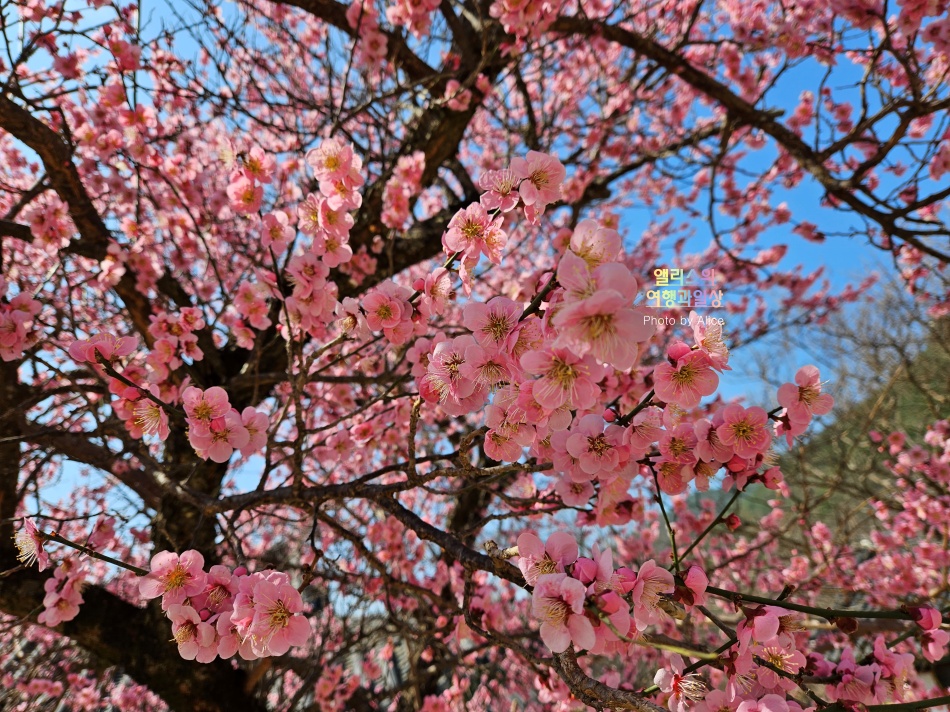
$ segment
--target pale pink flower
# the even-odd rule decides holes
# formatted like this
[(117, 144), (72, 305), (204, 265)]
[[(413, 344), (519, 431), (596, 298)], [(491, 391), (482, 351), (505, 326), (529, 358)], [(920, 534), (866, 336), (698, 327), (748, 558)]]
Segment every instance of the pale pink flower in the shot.
[(722, 330), (722, 326), (718, 321), (704, 320), (694, 311), (690, 311), (689, 321), (693, 331), (693, 337), (700, 350), (708, 356), (711, 367), (718, 371), (731, 370), (728, 365), (729, 352), (724, 342)]
[(565, 572), (565, 567), (574, 563), (577, 559), (579, 551), (576, 539), (566, 532), (553, 532), (544, 545), (534, 532), (524, 532), (518, 538), (519, 559), (518, 564), (528, 584), (533, 586), (540, 575)]
[(601, 292), (612, 290), (622, 297), (626, 305), (632, 304), (636, 296), (638, 287), (636, 279), (627, 267), (619, 263), (611, 262), (590, 268), (585, 260), (571, 252), (567, 252), (560, 260), (557, 271), (558, 282), (565, 290), (565, 305), (570, 304), (587, 298)]
[(673, 654), (671, 658), (671, 669), (662, 668), (655, 674), (654, 682), (663, 692), (670, 693), (668, 707), (671, 712), (685, 712), (693, 702), (697, 702), (703, 699), (706, 693), (706, 686), (700, 677), (695, 674), (684, 674), (685, 664), (682, 657), (678, 654)]
[(199, 456), (220, 463), (227, 462), (235, 449), (240, 449), (246, 447), (250, 439), (249, 433), (236, 410), (231, 410), (225, 414), (223, 418), (213, 421), (207, 433), (190, 430), (188, 434), (189, 441)]
[(33, 562), (37, 563), (38, 571), (43, 572), (49, 565), (49, 556), (44, 548), (45, 538), (41, 535), (32, 518), (25, 518), (23, 528), (17, 532), (14, 538), (16, 547), (18, 551), (17, 559), (26, 567), (31, 566)]
[(542, 207), (555, 202), (560, 198), (560, 188), (566, 174), (565, 168), (555, 157), (536, 151), (529, 151), (526, 158), (514, 158), (511, 163), (511, 171), (518, 178), (522, 179), (519, 189), (520, 196), (525, 205)]
[(496, 296), (486, 303), (476, 302), (470, 302), (463, 308), (463, 325), (471, 330), (476, 341), (485, 348), (497, 351), (505, 346), (509, 337), (517, 326), (522, 310), (521, 306), (509, 298), (501, 296)]
[(588, 475), (596, 475), (615, 471), (620, 463), (622, 430), (619, 426), (608, 426), (605, 433), (603, 419), (600, 415), (589, 414), (580, 418), (573, 426), (565, 444), (567, 452), (576, 459), (581, 470)]
[(561, 499), (565, 505), (575, 507), (586, 507), (595, 492), (594, 486), (591, 481), (579, 482), (575, 482), (570, 476), (560, 476), (555, 483), (555, 491)]
[(947, 647), (950, 636), (947, 632), (939, 629), (927, 631), (920, 636), (920, 641), (924, 657), (931, 662), (936, 662), (944, 657), (947, 652)]
[(306, 154), (306, 161), (314, 170), (315, 177), (320, 181), (337, 181), (348, 175), (354, 157), (351, 145), (338, 138), (332, 137), (321, 142), (319, 146)]
[(253, 406), (248, 406), (243, 410), (241, 415), (242, 423), (248, 434), (248, 440), (246, 444), (240, 448), (242, 455), (248, 456), (262, 449), (267, 441), (267, 433), (269, 422), (266, 414), (258, 411)]
[(789, 706), (784, 697), (776, 694), (768, 694), (759, 699), (748, 699), (739, 704), (736, 712), (789, 712)]
[(555, 653), (562, 653), (573, 643), (577, 649), (589, 649), (596, 643), (596, 637), (592, 624), (584, 614), (585, 587), (581, 582), (562, 573), (553, 573), (539, 576), (536, 582), (532, 597), (532, 614), (541, 621), (540, 634), (545, 645)]
[(728, 462), (734, 454), (733, 449), (723, 444), (719, 438), (716, 427), (722, 424), (720, 411), (716, 412), (715, 417), (718, 423), (705, 418), (695, 421), (693, 426), (697, 441), (695, 450), (698, 457), (705, 462)]
[(293, 240), (295, 233), (293, 228), (289, 223), (289, 217), (284, 211), (278, 210), (264, 215), (262, 225), (262, 246), (266, 248), (271, 247), (278, 256), (286, 249)]
[(597, 293), (586, 299), (562, 307), (551, 321), (560, 332), (553, 345), (557, 347), (566, 347), (581, 356), (589, 353), (603, 363), (625, 372), (634, 365), (638, 354), (638, 344), (647, 341), (655, 331), (655, 324), (645, 320), (637, 310), (627, 308), (630, 302), (613, 289)]
[(570, 250), (584, 261), (591, 270), (606, 262), (612, 262), (616, 260), (621, 251), (622, 244), (620, 234), (615, 230), (603, 227), (596, 220), (586, 219), (579, 222), (572, 233), (569, 244)]
[(593, 407), (600, 392), (597, 383), (605, 376), (605, 369), (590, 356), (580, 357), (566, 349), (547, 349), (543, 351), (528, 351), (521, 357), (520, 362), (526, 373), (540, 377), (534, 382), (533, 391), (534, 397), (540, 405), (549, 410), (554, 410), (566, 404), (573, 409), (581, 410)]
[(138, 339), (132, 336), (128, 337), (117, 337), (108, 333), (100, 333), (86, 341), (76, 341), (69, 348), (69, 354), (77, 362), (97, 363), (97, 352), (106, 361), (113, 362), (120, 358), (130, 354), (138, 347)]
[(173, 638), (178, 645), (179, 654), (186, 660), (195, 660), (201, 663), (210, 663), (217, 655), (217, 638), (215, 628), (210, 624), (202, 621), (197, 611), (191, 606), (172, 604), (167, 608), (167, 614), (172, 623)]
[(249, 214), (257, 212), (261, 207), (263, 196), (263, 187), (251, 180), (242, 173), (235, 173), (226, 190), (232, 209), (236, 212), (243, 214)]
[(144, 599), (163, 597), (163, 609), (173, 604), (182, 604), (186, 598), (200, 594), (206, 586), (206, 575), (203, 570), (204, 558), (197, 550), (187, 550), (180, 555), (166, 551), (159, 552), (152, 557), (150, 564), (150, 573), (138, 580), (139, 592)]
[(304, 608), (300, 594), (290, 583), (277, 583), (264, 580), (256, 584), (253, 595), (255, 612), (250, 631), (255, 652), (260, 655), (283, 655), (292, 646), (298, 646), (306, 644), (311, 634), (310, 626), (306, 618), (300, 615)]
[(484, 191), (480, 197), (480, 203), (488, 210), (498, 209), (502, 212), (508, 212), (516, 207), (519, 201), (519, 195), (515, 188), (519, 179), (511, 170), (488, 171), (481, 176), (478, 183), (479, 187)]
[(798, 370), (795, 377), (795, 384), (787, 383), (779, 387), (778, 394), (778, 403), (786, 409), (788, 417), (794, 422), (809, 422), (813, 416), (827, 414), (834, 405), (834, 400), (830, 395), (821, 392), (821, 386), (819, 370), (815, 366), (807, 365)]
[(400, 289), (391, 280), (381, 284), (365, 296), (362, 302), (369, 328), (376, 331), (386, 328), (394, 328), (405, 318), (407, 309), (411, 313), (411, 307), (401, 294)]
[(702, 351), (694, 351), (681, 342), (670, 347), (668, 361), (657, 364), (653, 371), (654, 387), (657, 397), (667, 403), (672, 403), (683, 408), (692, 408), (698, 405), (702, 398), (715, 392), (719, 382), (718, 376), (713, 369), (708, 355)]
[[(160, 440), (164, 441), (168, 438), (170, 433), (168, 416), (162, 407), (150, 399), (143, 397), (137, 401), (134, 411), (136, 425), (144, 434), (157, 434)], [(160, 392), (159, 387), (153, 384), (149, 389), (151, 393), (157, 397)]]
[(418, 308), (420, 313), (427, 318), (437, 315), (444, 314), (449, 302), (455, 299), (455, 292), (452, 287), (453, 279), (453, 274), (444, 268), (440, 267), (427, 275), (420, 285), (416, 287), (422, 294)]
[(656, 565), (655, 561), (651, 559), (643, 564), (637, 574), (637, 579), (632, 591), (632, 598), (634, 605), (634, 616), (638, 630), (644, 630), (647, 626), (660, 622), (665, 614), (659, 607), (661, 596), (672, 593), (675, 589), (673, 576), (670, 572)]
[(744, 458), (751, 458), (766, 451), (771, 443), (771, 438), (768, 426), (768, 415), (762, 408), (754, 406), (747, 409), (737, 404), (731, 404), (722, 409), (723, 424), (717, 428), (717, 433), (721, 442), (727, 446), (732, 447), (737, 456)]
[(188, 417), (190, 432), (205, 435), (210, 432), (212, 421), (223, 417), (231, 409), (227, 393), (224, 389), (217, 386), (211, 387), (204, 391), (194, 386), (188, 386), (181, 394), (183, 407)]
[(464, 252), (469, 256), (475, 258), (482, 252), (488, 259), (497, 264), (500, 260), (500, 253), (507, 241), (507, 236), (501, 228), (503, 218), (499, 216), (492, 218), (481, 204), (475, 203), (457, 212), (449, 222), (443, 238), (443, 244), (447, 253)]

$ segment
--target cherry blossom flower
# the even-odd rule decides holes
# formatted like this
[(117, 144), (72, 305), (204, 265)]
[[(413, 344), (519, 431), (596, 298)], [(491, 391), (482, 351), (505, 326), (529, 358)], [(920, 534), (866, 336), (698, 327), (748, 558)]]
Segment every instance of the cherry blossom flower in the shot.
[(602, 362), (622, 371), (632, 368), (638, 354), (638, 343), (647, 341), (655, 332), (655, 324), (644, 320), (638, 311), (628, 308), (628, 300), (613, 290), (606, 290), (595, 294), (586, 299), (561, 308), (551, 322), (560, 332), (553, 345), (557, 347), (566, 347), (581, 356), (589, 353)]
[(503, 212), (508, 212), (516, 207), (519, 201), (520, 195), (515, 189), (519, 180), (511, 170), (487, 171), (480, 176), (478, 186), (484, 191), (480, 197), (480, 203), (487, 210), (499, 210)]
[(511, 163), (511, 171), (517, 178), (522, 179), (519, 189), (520, 196), (525, 205), (542, 207), (555, 202), (560, 198), (560, 188), (566, 174), (564, 167), (555, 157), (536, 151), (529, 151), (526, 158), (514, 158)]
[(673, 593), (675, 587), (673, 576), (670, 572), (656, 565), (655, 561), (651, 559), (643, 564), (637, 574), (637, 579), (632, 591), (632, 597), (634, 604), (634, 616), (638, 630), (643, 630), (650, 625), (660, 622), (666, 614), (659, 607), (661, 595)]
[(182, 393), (182, 403), (187, 416), (191, 433), (206, 435), (210, 433), (212, 421), (223, 418), (230, 408), (228, 396), (224, 389), (216, 386), (203, 390), (193, 386), (188, 386)]
[(671, 669), (662, 668), (658, 670), (654, 678), (654, 682), (663, 692), (670, 693), (668, 707), (671, 712), (685, 712), (693, 702), (701, 701), (706, 693), (706, 685), (697, 674), (684, 674), (685, 664), (682, 657), (675, 653), (671, 658)]
[(532, 613), (534, 617), (541, 620), (540, 635), (545, 645), (555, 653), (562, 653), (573, 643), (577, 649), (589, 649), (597, 642), (593, 626), (583, 613), (586, 594), (585, 587), (581, 582), (563, 573), (542, 574), (537, 578), (532, 597)]
[(14, 538), (18, 553), (17, 558), (26, 568), (36, 562), (38, 571), (43, 572), (49, 565), (49, 556), (44, 548), (45, 538), (41, 535), (32, 518), (25, 518), (22, 529), (16, 533)]
[(518, 565), (528, 584), (533, 586), (540, 575), (564, 572), (566, 567), (574, 563), (577, 559), (579, 551), (576, 539), (565, 532), (554, 532), (543, 545), (541, 541), (533, 532), (523, 532), (518, 539), (519, 558)]
[(620, 234), (615, 230), (604, 227), (596, 221), (591, 219), (585, 219), (578, 223), (571, 236), (569, 246), (571, 251), (585, 262), (589, 269), (593, 269), (606, 262), (612, 262), (616, 260), (622, 249)]
[(150, 599), (163, 596), (163, 609), (173, 604), (182, 604), (186, 598), (200, 594), (206, 586), (206, 575), (203, 570), (204, 559), (200, 552), (193, 550), (187, 550), (180, 555), (167, 551), (158, 552), (152, 558), (150, 564), (150, 573), (140, 579), (138, 583), (140, 595), (146, 599)]
[(96, 353), (107, 361), (113, 362), (134, 352), (138, 345), (138, 339), (134, 337), (119, 337), (106, 333), (101, 333), (88, 340), (75, 341), (69, 348), (69, 354), (77, 362), (98, 363)]
[(193, 607), (187, 605), (173, 604), (167, 607), (167, 614), (172, 623), (173, 640), (178, 644), (179, 655), (186, 660), (195, 660), (201, 663), (210, 663), (217, 655), (217, 638), (215, 629), (211, 624), (202, 621), (198, 613)]
[(199, 456), (219, 463), (228, 462), (235, 449), (242, 449), (248, 445), (250, 438), (249, 432), (244, 426), (241, 417), (236, 410), (230, 410), (223, 417), (213, 421), (207, 433), (199, 432), (193, 429), (188, 432), (189, 441)]
[(723, 424), (717, 428), (717, 433), (721, 442), (727, 446), (732, 447), (737, 456), (744, 458), (751, 458), (767, 450), (771, 442), (769, 430), (767, 426), (768, 416), (764, 409), (754, 406), (747, 409), (737, 404), (731, 404), (722, 409)]
[(808, 365), (801, 368), (797, 371), (795, 378), (795, 384), (785, 383), (778, 389), (778, 403), (786, 409), (788, 417), (794, 422), (809, 422), (814, 415), (823, 415), (829, 412), (833, 406), (834, 400), (830, 395), (821, 392), (821, 385), (819, 371), (815, 366)]
[(472, 331), (474, 337), (478, 344), (487, 349), (498, 350), (504, 346), (517, 325), (522, 310), (520, 305), (508, 298), (501, 296), (496, 296), (486, 303), (472, 302), (466, 305), (463, 311), (463, 324)]
[(671, 346), (668, 352), (669, 358), (668, 362), (661, 362), (653, 369), (654, 389), (658, 398), (667, 403), (672, 403), (684, 408), (692, 408), (698, 405), (702, 398), (715, 392), (719, 382), (718, 376), (713, 369), (708, 355), (702, 351), (694, 351), (681, 342)]
[[(137, 403), (134, 410), (135, 424), (140, 428), (142, 433), (149, 434), (155, 434), (164, 442), (169, 436), (170, 432), (168, 415), (161, 406), (150, 399), (143, 397)], [(160, 392), (157, 386), (151, 385), (149, 391), (157, 397)]]
[(255, 613), (250, 628), (253, 648), (258, 655), (283, 655), (292, 646), (304, 645), (310, 637), (311, 631), (308, 620), (299, 614), (303, 611), (303, 603), (299, 592), (288, 583), (280, 583), (265, 580), (257, 582), (253, 594)]
[(540, 376), (533, 384), (533, 396), (541, 406), (549, 410), (554, 410), (566, 404), (575, 409), (582, 410), (593, 406), (599, 393), (597, 382), (605, 376), (605, 369), (590, 356), (580, 357), (566, 349), (548, 349), (541, 351), (528, 351), (521, 357), (520, 364), (527, 374)]

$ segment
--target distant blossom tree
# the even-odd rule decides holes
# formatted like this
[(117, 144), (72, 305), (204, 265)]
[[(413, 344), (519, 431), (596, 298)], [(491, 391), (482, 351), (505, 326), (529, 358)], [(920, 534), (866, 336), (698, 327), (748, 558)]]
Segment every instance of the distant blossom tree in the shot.
[[(785, 383), (765, 402), (724, 400), (731, 350), (789, 325), (821, 322), (874, 281), (832, 290), (820, 272), (787, 263), (800, 242), (851, 239), (878, 247), (932, 318), (948, 313), (948, 295), (929, 288), (950, 260), (946, 173), (950, 172), (950, 14), (942, 0), (797, 2), (561, 0), (237, 0), (232, 3), (8, 0), (0, 6), (0, 161), (0, 693), (4, 710), (640, 710), (770, 712), (925, 709), (950, 702), (921, 672), (947, 654), (950, 425), (938, 419), (921, 443), (890, 442), (897, 493), (877, 508), (876, 557), (861, 561), (848, 540), (784, 502), (790, 491), (775, 457), (833, 409), (833, 388), (813, 364), (770, 376)], [(657, 268), (705, 276), (718, 308), (652, 292)], [(745, 523), (730, 508), (748, 490), (772, 492), (766, 517)], [(825, 608), (817, 597), (828, 582), (850, 593), (846, 608)], [(788, 554), (779, 534), (797, 524), (808, 547)]]

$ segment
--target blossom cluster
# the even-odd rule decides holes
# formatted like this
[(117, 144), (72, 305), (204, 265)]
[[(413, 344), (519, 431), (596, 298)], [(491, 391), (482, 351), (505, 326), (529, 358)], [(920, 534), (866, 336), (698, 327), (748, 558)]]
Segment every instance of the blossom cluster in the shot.
[[(827, 699), (848, 704), (877, 704), (904, 699), (904, 684), (914, 673), (914, 655), (892, 651), (878, 635), (871, 654), (856, 662), (852, 648), (845, 648), (833, 663), (816, 651), (808, 652), (809, 636), (801, 614), (777, 605), (741, 604), (739, 608), (743, 615), (736, 628), (734, 643), (720, 653), (717, 664), (726, 673), (724, 689), (708, 689), (705, 679), (686, 670), (681, 655), (671, 655), (670, 666), (656, 671), (655, 684), (666, 695), (670, 712), (729, 710), (733, 712), (800, 712), (804, 709), (791, 695), (799, 686), (799, 675), (806, 672), (824, 681)], [(590, 558), (580, 557), (576, 539), (566, 532), (555, 532), (544, 542), (531, 531), (520, 534), (517, 547), (518, 565), (528, 585), (533, 586), (531, 612), (540, 625), (540, 638), (553, 653), (562, 653), (570, 647), (595, 653), (626, 654), (649, 627), (684, 618), (696, 607), (707, 605), (709, 581), (703, 570), (694, 564), (675, 574), (648, 559), (636, 572), (626, 567), (615, 568), (611, 551), (594, 548)], [(927, 660), (937, 660), (946, 653), (948, 634), (940, 629), (942, 615), (933, 607), (921, 606), (906, 609), (916, 623)]]
[(227, 393), (222, 388), (214, 386), (204, 390), (189, 385), (182, 393), (182, 402), (187, 418), (189, 442), (200, 457), (218, 462), (227, 462), (236, 449), (246, 456), (260, 449), (266, 443), (268, 420), (266, 415), (249, 406), (240, 413), (230, 405)]
[[(541, 622), (540, 635), (546, 646), (556, 653), (564, 652), (570, 645), (596, 653), (621, 652), (647, 628), (669, 618), (664, 608), (669, 608), (678, 592), (673, 574), (649, 559), (635, 572), (626, 567), (614, 568), (611, 549), (593, 550), (591, 558), (580, 557), (576, 538), (564, 532), (555, 532), (543, 543), (534, 532), (524, 532), (518, 538), (518, 565), (528, 584), (534, 587), (532, 595), (532, 615)], [(702, 605), (708, 578), (699, 567), (693, 566), (684, 577), (679, 601), (688, 602), (688, 606)]]
[(161, 597), (161, 605), (171, 623), (173, 637), (183, 658), (207, 663), (218, 657), (225, 659), (237, 654), (245, 660), (282, 655), (292, 647), (306, 645), (311, 634), (300, 593), (291, 584), (288, 574), (275, 571), (248, 573), (244, 566), (233, 569), (223, 565), (215, 565), (204, 571), (204, 559), (198, 551), (188, 550), (179, 555), (166, 551), (155, 553), (150, 564), (150, 572), (139, 581), (139, 592), (145, 600)]
[(28, 294), (21, 292), (8, 300), (3, 297), (7, 292), (7, 281), (0, 275), (0, 358), (4, 361), (12, 361), (20, 358), (25, 350), (33, 345), (36, 341), (38, 332), (34, 331), (34, 321), (41, 308), (40, 302), (32, 298)]

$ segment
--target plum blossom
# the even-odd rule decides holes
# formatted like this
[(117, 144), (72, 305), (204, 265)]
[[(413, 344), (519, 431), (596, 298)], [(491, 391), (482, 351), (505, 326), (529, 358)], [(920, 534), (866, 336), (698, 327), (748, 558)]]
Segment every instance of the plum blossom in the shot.
[(723, 424), (716, 429), (720, 441), (725, 445), (733, 448), (736, 455), (741, 458), (751, 458), (767, 450), (771, 442), (770, 432), (767, 425), (768, 415), (762, 408), (754, 406), (747, 409), (737, 404), (730, 404), (722, 410)]
[(546, 205), (556, 202), (560, 197), (560, 188), (566, 174), (564, 167), (557, 158), (537, 151), (529, 151), (526, 158), (514, 158), (511, 163), (511, 171), (517, 178), (522, 179), (519, 189), (520, 196), (526, 206), (536, 206), (542, 209)]
[(692, 350), (685, 344), (678, 342), (670, 346), (668, 353), (668, 361), (659, 363), (654, 369), (653, 376), (656, 395), (666, 403), (672, 403), (686, 409), (696, 407), (703, 397), (714, 393), (719, 384), (719, 378), (713, 369), (711, 360), (705, 352), (698, 350)]
[(14, 538), (18, 553), (17, 558), (26, 568), (36, 562), (38, 571), (43, 572), (49, 565), (49, 556), (44, 548), (45, 538), (40, 534), (33, 518), (25, 518), (23, 528), (17, 532)]
[(579, 551), (576, 539), (565, 532), (554, 532), (543, 545), (540, 538), (532, 532), (525, 532), (520, 535), (518, 539), (519, 560), (518, 565), (528, 584), (533, 586), (540, 575), (565, 572), (565, 567), (571, 565), (577, 560)]
[(795, 384), (787, 383), (782, 385), (778, 391), (778, 403), (785, 408), (788, 416), (794, 422), (802, 422), (807, 423), (816, 415), (823, 415), (829, 412), (834, 404), (834, 400), (830, 395), (821, 392), (821, 385), (819, 371), (815, 366), (809, 365), (800, 368), (797, 372), (795, 378)]
[(147, 600), (161, 596), (164, 609), (173, 604), (182, 604), (186, 598), (200, 594), (206, 586), (206, 575), (203, 570), (204, 559), (201, 553), (195, 550), (188, 550), (179, 555), (166, 551), (157, 552), (152, 558), (150, 564), (150, 573), (140, 579), (138, 583), (140, 595)]
[(671, 669), (662, 668), (658, 670), (654, 678), (654, 682), (663, 692), (670, 693), (668, 707), (671, 712), (684, 712), (690, 707), (691, 703), (702, 700), (706, 693), (706, 687), (700, 676), (693, 674), (684, 674), (685, 664), (682, 657), (678, 654), (673, 654), (671, 658)]
[(532, 597), (532, 613), (534, 617), (541, 620), (540, 635), (545, 645), (555, 653), (562, 653), (573, 643), (577, 649), (590, 649), (596, 642), (595, 631), (589, 619), (584, 615), (585, 587), (581, 582), (563, 573), (542, 574), (537, 578)]
[(632, 591), (632, 597), (634, 604), (634, 616), (638, 630), (644, 630), (648, 626), (659, 622), (665, 614), (659, 606), (662, 595), (673, 593), (674, 589), (674, 578), (670, 572), (656, 565), (655, 561), (651, 559), (643, 564), (637, 574), (636, 582)]

